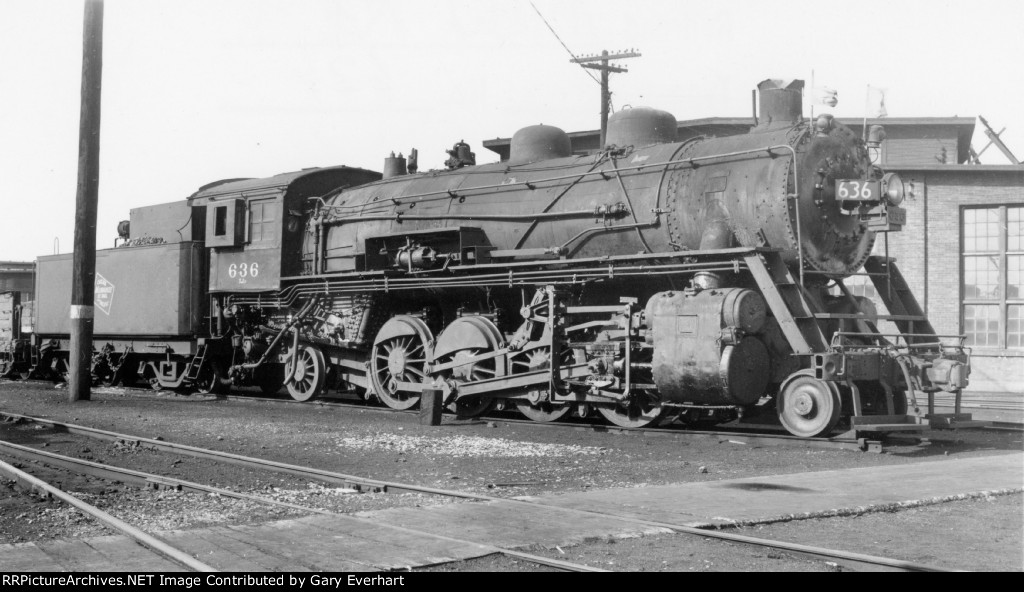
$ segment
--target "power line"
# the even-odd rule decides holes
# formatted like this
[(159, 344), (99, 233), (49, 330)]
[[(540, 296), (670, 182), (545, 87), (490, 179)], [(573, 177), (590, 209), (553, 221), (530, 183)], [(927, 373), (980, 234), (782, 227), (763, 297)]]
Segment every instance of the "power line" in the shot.
[[(542, 20), (547, 27), (563, 47), (570, 55), (575, 60), (579, 59), (577, 57), (568, 47), (563, 41), (534, 4), (530, 1), (531, 6)], [(582, 70), (597, 83), (601, 84), (599, 80), (590, 72), (586, 70)]]
[(600, 146), (605, 146), (609, 113), (612, 109), (611, 96), (609, 85), (609, 73), (628, 73), (628, 68), (610, 64), (610, 60), (640, 57), (640, 53), (632, 49), (611, 54), (606, 49), (598, 55), (585, 56), (581, 58), (573, 58), (571, 62), (580, 64), (584, 68), (601, 70), (601, 113)]

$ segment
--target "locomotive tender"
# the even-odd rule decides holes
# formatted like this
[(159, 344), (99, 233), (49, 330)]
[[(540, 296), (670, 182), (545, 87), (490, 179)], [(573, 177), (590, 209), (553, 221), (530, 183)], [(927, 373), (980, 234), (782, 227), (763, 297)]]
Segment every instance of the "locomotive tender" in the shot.
[[(827, 114), (809, 122), (801, 115), (802, 81), (760, 83), (760, 119), (747, 135), (677, 141), (675, 117), (652, 109), (621, 110), (609, 120), (607, 146), (591, 154), (573, 154), (567, 134), (551, 126), (530, 126), (513, 135), (509, 160), (477, 167), (466, 143), (456, 143), (444, 170), (419, 173), (401, 157), (387, 159), (384, 175), (349, 167), (310, 169), (263, 179), (227, 180), (204, 186), (185, 201), (133, 210), (122, 246), (98, 253), (94, 370), (97, 380), (220, 391), (231, 385), (256, 386), (307, 401), (329, 390), (356, 392), (400, 410), (415, 406), (425, 388), (439, 390), (447, 407), (465, 417), (511, 406), (537, 422), (596, 413), (621, 426), (639, 427), (677, 420), (706, 425), (731, 419), (770, 395), (785, 429), (804, 438), (828, 434), (846, 416), (854, 429), (894, 429), (919, 420), (907, 414), (908, 399), (942, 390), (959, 393), (967, 384), (969, 357), (961, 338), (936, 336), (892, 261), (871, 253), (877, 235), (901, 229), (905, 184), (871, 164), (870, 152), (885, 136), (876, 128), (867, 144)], [(39, 258), (35, 372), (66, 370), (70, 255)], [(842, 281), (864, 268), (891, 314), (879, 315), (869, 300), (853, 296)], [(884, 335), (878, 322), (891, 321), (899, 330)]]

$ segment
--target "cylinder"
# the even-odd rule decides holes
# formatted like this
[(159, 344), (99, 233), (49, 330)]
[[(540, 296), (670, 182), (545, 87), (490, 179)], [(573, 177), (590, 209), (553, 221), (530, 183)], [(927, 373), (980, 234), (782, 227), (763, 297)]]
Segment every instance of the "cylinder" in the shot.
[(648, 341), (653, 345), (652, 368), (654, 380), (665, 402), (713, 405), (748, 405), (754, 403), (764, 394), (770, 374), (770, 356), (764, 342), (755, 335), (743, 335), (759, 331), (765, 323), (766, 308), (763, 298), (751, 290), (733, 288), (722, 290), (706, 290), (698, 292), (662, 292), (650, 298), (645, 310), (645, 322), (649, 328)]

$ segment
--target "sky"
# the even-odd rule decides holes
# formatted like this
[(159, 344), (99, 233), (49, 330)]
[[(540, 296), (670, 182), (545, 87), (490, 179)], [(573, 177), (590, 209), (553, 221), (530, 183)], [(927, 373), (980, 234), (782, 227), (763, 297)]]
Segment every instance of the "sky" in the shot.
[[(1020, 159), (1024, 157), (1023, 73), (1015, 65), (1024, 55), (1024, 4), (1018, 0), (832, 0), (719, 0), (714, 2), (683, 0), (500, 0), (105, 0), (100, 174), (97, 248), (112, 247), (118, 221), (128, 219), (131, 208), (185, 199), (202, 185), (223, 178), (268, 176), (304, 168), (342, 164), (380, 170), (387, 155), (418, 148), (420, 169), (441, 168), (448, 148), (462, 139), (471, 145), (480, 164), (498, 159), (481, 141), (511, 135), (519, 128), (544, 122), (570, 132), (599, 128), (599, 86), (577, 64), (534, 9), (534, 5), (575, 55), (634, 48), (642, 57), (622, 61), (630, 72), (611, 76), (614, 108), (646, 106), (667, 110), (680, 119), (751, 116), (751, 89), (766, 78), (801, 78), (837, 90), (839, 105), (828, 111), (839, 117), (863, 117), (866, 86), (885, 88), (888, 117), (986, 117)], [(74, 226), (82, 52), (83, 6), (82, 0), (0, 0), (0, 260), (22, 260), (71, 250)], [(986, 165), (1009, 162), (993, 146), (981, 158)], [(979, 122), (973, 144), (978, 150), (987, 142)]]

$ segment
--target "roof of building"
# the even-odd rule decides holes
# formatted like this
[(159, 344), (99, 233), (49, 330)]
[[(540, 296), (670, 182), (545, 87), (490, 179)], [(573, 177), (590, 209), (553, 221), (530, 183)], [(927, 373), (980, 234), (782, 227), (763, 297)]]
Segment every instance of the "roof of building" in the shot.
[(35, 266), (34, 262), (3, 261), (0, 261), (0, 272), (13, 273), (25, 272), (25, 273), (34, 271)]
[(1003, 165), (969, 164), (941, 164), (940, 163), (925, 165), (902, 165), (895, 168), (901, 171), (944, 172), (998, 172), (1015, 173), (1024, 175), (1024, 165), (1017, 165), (1007, 164)]
[[(974, 133), (975, 117), (907, 117), (885, 118), (836, 118), (839, 122), (857, 131), (863, 130), (864, 124), (906, 128), (943, 127), (954, 128), (957, 136), (958, 161), (966, 161), (971, 139)], [(710, 117), (698, 119), (678, 121), (679, 136), (683, 139), (699, 135), (716, 136), (726, 136), (746, 133), (754, 124), (753, 117)], [(596, 146), (600, 130), (588, 130), (568, 133), (574, 146), (588, 147), (591, 143)], [(510, 148), (511, 138), (497, 138), (492, 140), (485, 140), (482, 145), (506, 159)]]

